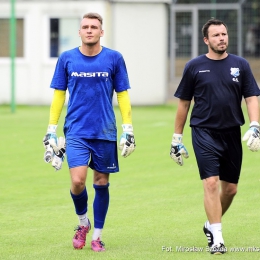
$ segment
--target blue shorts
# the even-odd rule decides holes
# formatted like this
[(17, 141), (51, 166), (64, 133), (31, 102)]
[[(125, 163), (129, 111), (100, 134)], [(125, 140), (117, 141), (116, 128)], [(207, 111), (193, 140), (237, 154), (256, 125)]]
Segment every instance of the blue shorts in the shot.
[(72, 168), (80, 166), (84, 166), (88, 165), (92, 169), (97, 171), (101, 173), (113, 173), (119, 171), (118, 159), (117, 146), (117, 142), (115, 141), (100, 140), (96, 139), (95, 140), (85, 139), (80, 138), (74, 139), (70, 138), (66, 140), (66, 152), (67, 160), (69, 168)]
[(242, 155), (241, 132), (240, 127), (236, 127), (224, 130), (218, 130), (208, 129), (204, 128), (192, 127), (192, 139), (193, 147), (197, 162), (200, 174), (201, 180), (213, 176), (219, 176), (219, 179), (231, 183), (238, 183), (238, 179), (239, 180), (242, 162)]

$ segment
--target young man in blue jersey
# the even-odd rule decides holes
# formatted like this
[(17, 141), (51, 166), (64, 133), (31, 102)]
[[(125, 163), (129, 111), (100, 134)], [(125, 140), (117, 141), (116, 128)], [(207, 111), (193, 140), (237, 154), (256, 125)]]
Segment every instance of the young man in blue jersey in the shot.
[(126, 66), (122, 55), (118, 52), (100, 45), (100, 39), (104, 34), (102, 27), (102, 17), (96, 13), (89, 13), (84, 15), (80, 25), (79, 34), (82, 42), (81, 46), (62, 53), (59, 57), (50, 87), (54, 89), (54, 94), (50, 110), (49, 124), (43, 141), (46, 150), (52, 152), (50, 161), (57, 171), (61, 168), (65, 150), (63, 143), (57, 140), (56, 131), (58, 123), (65, 100), (66, 91), (68, 90), (69, 96), (67, 111), (64, 126), (64, 133), (66, 140), (66, 153), (71, 179), (70, 193), (79, 221), (73, 240), (73, 247), (80, 250), (85, 246), (86, 236), (91, 228), (88, 212), (88, 195), (86, 187), (86, 181), (89, 166), (93, 171), (93, 186), (95, 190), (95, 197), (93, 202), (94, 228), (91, 244), (91, 249), (97, 252), (105, 250), (101, 237), (109, 204), (109, 174), (119, 172), (117, 148), (117, 134), (116, 121), (112, 101), (114, 91), (116, 92), (123, 123), (123, 132), (120, 139), (119, 148), (123, 157), (129, 156), (135, 149), (135, 141), (133, 132), (130, 99), (127, 91), (130, 87)]
[(181, 81), (175, 93), (175, 97), (179, 98), (174, 131), (171, 146), (170, 156), (178, 165), (183, 165), (183, 157), (188, 159), (188, 152), (182, 142), (183, 132), (192, 98), (194, 103), (190, 119), (190, 123), (192, 134), (192, 143), (204, 189), (204, 205), (206, 213), (208, 219), (204, 225), (203, 230), (208, 240), (209, 251), (213, 254), (222, 254), (226, 252), (222, 231), (222, 217), (229, 208), (236, 193), (239, 179), (242, 161), (242, 149), (240, 128), (245, 122), (241, 106), (241, 101), (244, 97), (250, 122), (249, 130), (245, 134), (243, 139), (251, 151), (256, 151), (260, 149), (259, 128), (259, 107), (258, 98), (260, 91), (250, 69), (248, 62), (243, 58), (227, 53), (228, 41), (227, 27), (224, 22), (216, 19), (210, 19), (202, 28), (203, 39), (208, 48), (208, 53), (191, 60), (186, 64)]

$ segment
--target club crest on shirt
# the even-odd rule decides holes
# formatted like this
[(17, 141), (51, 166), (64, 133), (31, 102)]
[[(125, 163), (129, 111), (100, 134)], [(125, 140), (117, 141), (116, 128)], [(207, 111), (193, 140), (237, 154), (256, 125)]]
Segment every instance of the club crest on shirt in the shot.
[(239, 68), (232, 68), (231, 66), (230, 73), (234, 78), (232, 80), (234, 81), (239, 82), (237, 78), (240, 74)]
[(232, 68), (231, 66), (230, 73), (231, 75), (235, 77), (238, 77), (240, 74), (239, 68)]

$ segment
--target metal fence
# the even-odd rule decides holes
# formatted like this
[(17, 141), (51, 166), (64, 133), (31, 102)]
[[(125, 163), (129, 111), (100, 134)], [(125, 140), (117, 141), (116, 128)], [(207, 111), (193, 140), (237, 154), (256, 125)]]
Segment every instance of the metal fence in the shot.
[(201, 29), (205, 22), (212, 17), (222, 20), (227, 24), (229, 36), (229, 45), (228, 52), (245, 57), (249, 62), (254, 74), (258, 81), (260, 81), (260, 77), (259, 73), (260, 67), (260, 0), (245, 0), (241, 1), (235, 0), (230, 0), (226, 1), (220, 0), (204, 0), (196, 1), (196, 4), (192, 3), (192, 0), (179, 0), (171, 5), (170, 16), (170, 78), (172, 82), (181, 76), (185, 63), (192, 58), (207, 52), (207, 46), (204, 44)]

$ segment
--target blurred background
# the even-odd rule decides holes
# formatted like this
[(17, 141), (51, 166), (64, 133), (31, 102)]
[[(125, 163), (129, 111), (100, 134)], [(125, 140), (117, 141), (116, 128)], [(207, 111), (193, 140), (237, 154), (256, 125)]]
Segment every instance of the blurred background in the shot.
[(130, 0), (85, 1), (77, 0), (64, 1), (54, 0), (0, 0), (0, 104), (49, 105), (51, 101), (53, 92), (49, 87), (58, 56), (63, 51), (74, 48), (80, 45), (80, 40), (78, 33), (80, 20), (86, 12), (99, 12), (103, 17), (105, 34), (101, 41), (102, 45), (116, 50), (122, 53), (125, 59), (132, 88), (129, 92), (133, 105), (152, 105), (165, 104), (173, 99), (173, 94), (179, 82), (185, 63), (192, 58), (207, 52), (207, 48), (203, 41), (201, 30), (204, 23), (212, 17), (223, 20), (229, 27), (229, 47), (228, 52), (245, 57), (249, 62), (257, 81), (260, 82), (260, 0)]

